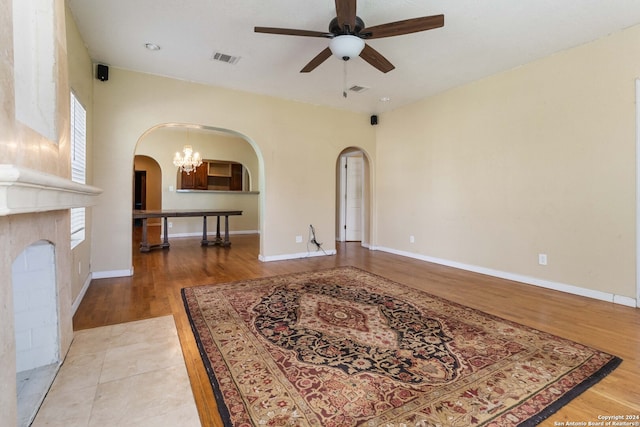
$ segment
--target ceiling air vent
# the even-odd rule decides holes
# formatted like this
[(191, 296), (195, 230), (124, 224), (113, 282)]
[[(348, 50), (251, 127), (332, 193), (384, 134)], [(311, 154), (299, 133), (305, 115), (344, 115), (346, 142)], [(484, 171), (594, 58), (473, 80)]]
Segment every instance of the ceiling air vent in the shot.
[(213, 60), (222, 62), (230, 64), (235, 64), (239, 61), (240, 57), (236, 56), (233, 56), (219, 52), (214, 52), (211, 59)]
[(350, 91), (354, 92), (359, 93), (363, 92), (369, 89), (369, 87), (362, 86), (356, 85), (354, 85), (350, 87), (349, 90)]

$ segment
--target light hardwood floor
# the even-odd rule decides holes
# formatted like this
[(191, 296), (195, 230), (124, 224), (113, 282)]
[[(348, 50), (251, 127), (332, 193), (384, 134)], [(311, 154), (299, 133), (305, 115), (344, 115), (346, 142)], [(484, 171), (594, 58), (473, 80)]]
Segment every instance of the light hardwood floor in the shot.
[(172, 314), (175, 319), (195, 399), (203, 426), (221, 426), (210, 384), (191, 331), (180, 295), (180, 288), (348, 265), (352, 265), (433, 294), (522, 324), (594, 347), (621, 357), (624, 361), (614, 372), (549, 418), (543, 425), (557, 426), (567, 422), (598, 422), (601, 416), (640, 416), (640, 310), (554, 291), (362, 248), (358, 243), (337, 244), (337, 255), (264, 263), (258, 261), (258, 235), (232, 235), (232, 248), (200, 247), (198, 238), (171, 239), (171, 249), (143, 254), (137, 250), (139, 238), (134, 231), (133, 261), (135, 273), (133, 277), (93, 280), (74, 318), (74, 329), (78, 330)]

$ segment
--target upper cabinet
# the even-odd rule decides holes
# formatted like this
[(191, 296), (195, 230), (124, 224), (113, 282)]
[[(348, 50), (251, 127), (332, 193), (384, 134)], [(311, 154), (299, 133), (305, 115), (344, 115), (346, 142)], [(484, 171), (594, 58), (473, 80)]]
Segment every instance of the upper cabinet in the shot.
[(245, 188), (248, 188), (248, 174), (243, 165), (240, 163), (228, 161), (210, 160), (204, 160), (202, 164), (193, 172), (189, 174), (182, 172), (180, 189), (210, 190), (219, 191), (246, 191)]
[(208, 188), (207, 165), (204, 161), (203, 164), (197, 167), (196, 170), (189, 173), (185, 172), (181, 172), (181, 189), (188, 189), (207, 190)]

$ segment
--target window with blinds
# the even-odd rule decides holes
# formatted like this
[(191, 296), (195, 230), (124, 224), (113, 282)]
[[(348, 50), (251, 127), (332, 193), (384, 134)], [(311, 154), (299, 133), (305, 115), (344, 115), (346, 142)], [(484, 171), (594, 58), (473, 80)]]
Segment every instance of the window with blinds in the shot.
[[(71, 177), (72, 181), (84, 184), (86, 183), (86, 111), (80, 103), (73, 93), (71, 93), (70, 122), (71, 172)], [(85, 240), (85, 207), (71, 208), (71, 248), (73, 248)]]

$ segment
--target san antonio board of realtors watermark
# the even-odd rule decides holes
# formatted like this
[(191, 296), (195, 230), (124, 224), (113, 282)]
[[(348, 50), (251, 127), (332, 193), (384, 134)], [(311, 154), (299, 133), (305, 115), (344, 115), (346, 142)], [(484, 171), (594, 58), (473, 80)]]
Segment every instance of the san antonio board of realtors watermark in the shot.
[(553, 421), (553, 427), (589, 427), (593, 426), (612, 427), (640, 427), (640, 414), (633, 415), (598, 415), (596, 420), (578, 421)]

